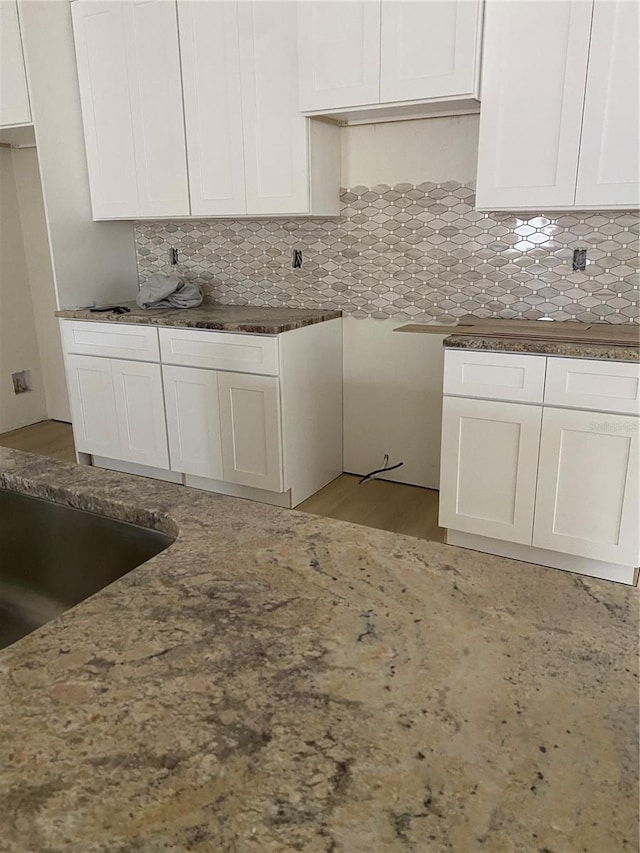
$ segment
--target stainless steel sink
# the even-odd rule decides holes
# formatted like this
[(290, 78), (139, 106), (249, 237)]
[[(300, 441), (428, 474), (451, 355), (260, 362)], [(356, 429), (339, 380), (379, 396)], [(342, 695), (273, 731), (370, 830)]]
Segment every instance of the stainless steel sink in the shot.
[(169, 546), (174, 539), (164, 533), (69, 507), (49, 501), (0, 489), (0, 648), (6, 647), (119, 578)]

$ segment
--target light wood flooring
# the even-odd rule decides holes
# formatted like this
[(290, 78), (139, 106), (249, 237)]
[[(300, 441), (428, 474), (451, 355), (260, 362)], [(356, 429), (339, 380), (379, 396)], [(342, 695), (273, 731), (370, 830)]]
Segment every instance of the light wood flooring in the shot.
[[(439, 542), (444, 541), (444, 531), (437, 526), (438, 506), (438, 491), (381, 480), (371, 480), (359, 485), (359, 477), (348, 474), (343, 474), (297, 507), (300, 511)], [(0, 445), (55, 458), (70, 462), (76, 462), (71, 425), (55, 421), (44, 421), (0, 435)]]
[(5, 433), (0, 434), (0, 445), (11, 448), (71, 462), (76, 461), (71, 424), (50, 420), (41, 422)]

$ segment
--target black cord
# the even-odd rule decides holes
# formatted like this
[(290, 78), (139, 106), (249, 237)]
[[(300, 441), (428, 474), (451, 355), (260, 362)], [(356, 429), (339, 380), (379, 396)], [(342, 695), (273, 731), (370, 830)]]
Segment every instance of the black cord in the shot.
[(399, 468), (404, 465), (404, 462), (400, 462), (392, 466), (388, 466), (389, 455), (385, 453), (383, 461), (383, 467), (372, 471), (366, 475), (363, 476), (359, 481), (359, 485), (363, 484), (366, 481), (375, 477), (375, 475), (385, 472), (394, 470)]

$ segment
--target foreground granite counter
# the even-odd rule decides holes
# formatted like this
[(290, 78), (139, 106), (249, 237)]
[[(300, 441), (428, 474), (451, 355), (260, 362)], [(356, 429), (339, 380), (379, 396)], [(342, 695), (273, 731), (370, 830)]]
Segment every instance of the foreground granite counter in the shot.
[(56, 316), (60, 318), (100, 322), (111, 322), (201, 329), (273, 335), (341, 317), (343, 312), (330, 310), (294, 309), (247, 306), (223, 305), (212, 303), (204, 303), (197, 308), (181, 309), (141, 309), (133, 302), (124, 302), (120, 304), (130, 309), (129, 313), (117, 314), (112, 312), (100, 313), (93, 313), (88, 309), (73, 309), (57, 311)]
[(145, 479), (70, 465), (0, 448), (0, 485), (164, 529), (178, 537), (172, 546), (130, 574), (0, 654), (0, 850), (56, 853), (206, 851), (210, 853), (330, 853), (466, 853), (473, 850), (601, 853), (638, 850), (638, 597), (635, 589), (402, 536)]
[(468, 349), (517, 353), (528, 353), (581, 358), (636, 362), (640, 361), (640, 349), (622, 345), (605, 345), (596, 343), (531, 340), (499, 338), (455, 334), (446, 338), (443, 342), (444, 347), (460, 349)]

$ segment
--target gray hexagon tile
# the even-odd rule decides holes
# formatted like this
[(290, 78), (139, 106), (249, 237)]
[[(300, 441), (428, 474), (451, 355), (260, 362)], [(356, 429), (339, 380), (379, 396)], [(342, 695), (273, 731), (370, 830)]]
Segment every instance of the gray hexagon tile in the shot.
[[(330, 219), (270, 220), (236, 220), (226, 219), (136, 222), (135, 233), (140, 281), (157, 272), (176, 272), (200, 284), (207, 300), (221, 303), (333, 308), (360, 317), (450, 321), (464, 315), (536, 318), (546, 316), (560, 320), (640, 322), (640, 275), (639, 246), (640, 216), (635, 212), (608, 211), (535, 214), (483, 213), (476, 211), (473, 185), (450, 181), (439, 183), (425, 182), (418, 184), (359, 186), (342, 190), (342, 216)], [(572, 271), (573, 249), (586, 247), (588, 260), (585, 272)], [(303, 268), (292, 269), (292, 249), (303, 250)], [(169, 267), (169, 249), (178, 249), (180, 265)]]

